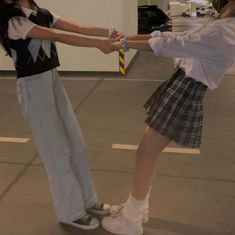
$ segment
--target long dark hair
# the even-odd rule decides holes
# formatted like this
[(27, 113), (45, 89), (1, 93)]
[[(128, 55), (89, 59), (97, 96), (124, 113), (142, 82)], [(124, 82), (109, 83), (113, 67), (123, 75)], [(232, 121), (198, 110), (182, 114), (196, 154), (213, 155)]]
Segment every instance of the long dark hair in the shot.
[[(11, 52), (7, 42), (8, 20), (9, 21), (11, 17), (17, 16), (24, 16), (25, 18), (25, 15), (19, 6), (18, 7), (17, 1), (14, 1), (10, 4), (8, 4), (4, 1), (6, 0), (0, 0), (0, 42), (2, 46), (5, 50), (7, 54), (7, 55), (11, 56)], [(37, 4), (33, 0), (29, 0), (29, 2), (32, 8), (39, 8)]]
[(220, 10), (230, 1), (226, 0), (212, 0), (212, 3), (213, 7), (218, 11), (216, 12), (220, 12)]

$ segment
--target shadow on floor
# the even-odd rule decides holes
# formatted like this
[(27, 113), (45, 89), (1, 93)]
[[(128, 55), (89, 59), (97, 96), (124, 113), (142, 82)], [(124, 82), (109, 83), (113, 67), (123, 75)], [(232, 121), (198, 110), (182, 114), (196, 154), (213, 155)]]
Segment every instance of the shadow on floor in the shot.
[(111, 234), (107, 232), (101, 227), (98, 228), (93, 230), (82, 230), (75, 228), (71, 226), (62, 224), (61, 227), (64, 231), (66, 235), (109, 235)]
[[(169, 232), (171, 231), (181, 235), (225, 235), (225, 234), (225, 233), (207, 230), (208, 229), (201, 228), (194, 225), (177, 222), (173, 221), (165, 220), (154, 218), (153, 218), (146, 224), (145, 228), (147, 229), (148, 228), (152, 230), (164, 230)], [(152, 233), (145, 232), (144, 235), (152, 235)], [(226, 234), (227, 235), (233, 235), (231, 234)]]
[[(144, 226), (145, 230), (144, 235), (156, 235), (159, 229), (160, 230), (162, 231), (158, 234), (162, 234), (163, 230), (169, 232), (173, 232), (182, 235), (226, 235), (223, 233), (207, 230), (193, 225), (172, 221), (153, 218)], [(64, 230), (65, 234), (72, 235), (108, 235), (112, 234), (106, 231), (101, 227), (97, 229), (93, 230), (83, 230), (77, 229), (71, 226), (62, 224), (61, 227)], [(152, 231), (146, 231), (146, 230), (150, 229)], [(231, 234), (226, 234), (227, 235), (233, 235)]]

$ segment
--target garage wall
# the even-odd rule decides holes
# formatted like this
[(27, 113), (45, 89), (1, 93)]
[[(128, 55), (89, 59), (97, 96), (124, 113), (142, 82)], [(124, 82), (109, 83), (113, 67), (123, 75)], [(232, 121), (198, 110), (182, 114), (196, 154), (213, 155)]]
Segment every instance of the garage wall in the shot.
[[(119, 30), (125, 33), (135, 34), (137, 31), (137, 0), (68, 0), (70, 1), (62, 0), (51, 1), (45, 0), (37, 0), (37, 3), (41, 6), (53, 11), (62, 17), (78, 22), (97, 25), (97, 26), (106, 27), (114, 26)], [(96, 49), (82, 48), (77, 48), (59, 43), (57, 43), (60, 58), (61, 66), (59, 69), (63, 71), (118, 71), (118, 54), (114, 53), (109, 55), (104, 55)], [(4, 57), (4, 53), (2, 49), (0, 49), (0, 70), (12, 70), (13, 68), (11, 60)], [(136, 51), (132, 50), (126, 54), (126, 64), (128, 65), (131, 61), (136, 53)]]

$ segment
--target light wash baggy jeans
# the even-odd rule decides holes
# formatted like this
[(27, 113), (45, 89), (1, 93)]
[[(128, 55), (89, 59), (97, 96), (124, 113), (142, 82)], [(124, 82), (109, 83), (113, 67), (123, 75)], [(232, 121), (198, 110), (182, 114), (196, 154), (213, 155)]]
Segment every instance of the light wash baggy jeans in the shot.
[(33, 76), (21, 78), (17, 80), (17, 92), (23, 115), (31, 124), (33, 135), (40, 155), (47, 171), (51, 189), (55, 210), (59, 221), (64, 222), (74, 221), (82, 216), (86, 209), (94, 205), (97, 201), (97, 195), (94, 187), (90, 170), (86, 157), (86, 145), (75, 115), (70, 102), (56, 70), (52, 70)]

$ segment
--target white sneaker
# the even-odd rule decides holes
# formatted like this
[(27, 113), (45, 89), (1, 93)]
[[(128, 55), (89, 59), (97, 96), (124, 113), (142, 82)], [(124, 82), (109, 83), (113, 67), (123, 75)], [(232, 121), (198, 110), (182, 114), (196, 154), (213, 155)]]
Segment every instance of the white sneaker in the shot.
[(62, 223), (70, 225), (80, 229), (89, 230), (95, 229), (100, 226), (98, 225), (100, 224), (98, 220), (95, 218), (86, 213), (82, 216), (82, 217), (75, 221), (69, 222), (60, 222)]
[[(117, 216), (121, 215), (122, 211), (123, 207), (124, 209), (125, 204), (120, 204), (122, 205), (114, 205), (110, 207), (109, 212), (111, 216)], [(149, 210), (147, 209), (145, 209), (143, 213), (142, 222), (143, 223), (147, 223), (149, 220)]]
[(113, 217), (111, 216), (102, 218), (102, 224), (103, 228), (109, 232), (116, 234), (123, 235), (142, 235), (143, 233), (143, 228), (141, 223), (134, 223), (128, 220), (121, 214), (121, 215)]

